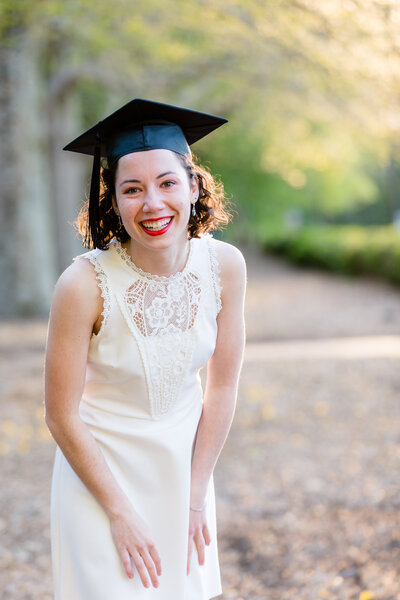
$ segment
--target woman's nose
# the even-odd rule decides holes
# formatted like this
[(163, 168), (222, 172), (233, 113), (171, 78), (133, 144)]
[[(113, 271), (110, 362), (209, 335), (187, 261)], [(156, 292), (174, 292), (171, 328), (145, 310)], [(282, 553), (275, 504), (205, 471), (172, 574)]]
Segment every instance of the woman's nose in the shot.
[(148, 212), (157, 210), (162, 207), (163, 203), (161, 195), (158, 190), (150, 187), (147, 191), (144, 199), (143, 210)]

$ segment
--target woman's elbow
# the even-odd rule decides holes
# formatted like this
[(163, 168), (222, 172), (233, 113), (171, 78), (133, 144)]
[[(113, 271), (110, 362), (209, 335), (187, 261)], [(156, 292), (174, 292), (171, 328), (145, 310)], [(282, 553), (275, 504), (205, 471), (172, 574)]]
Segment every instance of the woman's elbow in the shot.
[(69, 436), (76, 428), (78, 424), (77, 421), (81, 422), (79, 415), (61, 415), (46, 407), (45, 418), (45, 422), (52, 436), (56, 441), (66, 436)]
[(56, 439), (58, 438), (58, 434), (59, 426), (60, 424), (58, 419), (52, 413), (52, 412), (47, 409), (45, 413), (45, 422), (53, 438)]

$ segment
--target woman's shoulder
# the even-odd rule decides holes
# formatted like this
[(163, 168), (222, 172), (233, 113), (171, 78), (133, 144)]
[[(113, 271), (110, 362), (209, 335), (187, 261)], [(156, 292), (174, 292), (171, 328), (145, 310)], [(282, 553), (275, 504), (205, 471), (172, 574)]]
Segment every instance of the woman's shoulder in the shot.
[(96, 282), (95, 272), (89, 261), (84, 260), (80, 261), (73, 261), (60, 275), (54, 287), (49, 316), (49, 326), (51, 330), (56, 332), (64, 338), (68, 336), (72, 339), (84, 341), (86, 334), (88, 341), (93, 333), (93, 328), (100, 317), (102, 306), (101, 299)]
[[(65, 268), (56, 281), (53, 294), (53, 301), (64, 302), (70, 303), (75, 306), (80, 306), (89, 304), (98, 306), (99, 302), (99, 292), (96, 271), (92, 259), (97, 253), (93, 250), (77, 256), (73, 258), (71, 263)], [(87, 258), (90, 260), (76, 260), (81, 258)]]
[(102, 250), (98, 248), (94, 249), (88, 250), (80, 254), (79, 254), (72, 258), (72, 265), (76, 262), (81, 262), (80, 258), (81, 259), (86, 259), (93, 264), (96, 261), (108, 250)]
[(245, 258), (241, 250), (236, 246), (230, 243), (214, 238), (210, 235), (209, 237), (215, 262), (218, 278), (218, 282), (221, 292), (221, 296), (223, 303), (232, 296), (243, 295), (247, 284), (247, 270)]
[(238, 271), (241, 272), (246, 270), (246, 262), (243, 253), (237, 246), (225, 241), (217, 239), (210, 235), (209, 238), (218, 261), (221, 272), (223, 271), (230, 272), (234, 272)]

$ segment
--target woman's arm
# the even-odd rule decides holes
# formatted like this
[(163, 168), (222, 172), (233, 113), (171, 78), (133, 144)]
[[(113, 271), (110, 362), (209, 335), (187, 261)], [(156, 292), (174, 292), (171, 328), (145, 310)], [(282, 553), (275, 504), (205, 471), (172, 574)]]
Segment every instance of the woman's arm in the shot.
[[(244, 305), (247, 277), (245, 260), (241, 252), (233, 245), (218, 241), (218, 253), (222, 290), (221, 295), (222, 307), (217, 317), (218, 331), (215, 350), (207, 366), (207, 379), (202, 412), (197, 432), (191, 472), (191, 506), (201, 508), (205, 500), (208, 484), (232, 423), (236, 403), (239, 377), (242, 365), (245, 340)], [(190, 563), (191, 536), (196, 544), (200, 564), (204, 563), (204, 549), (203, 534), (206, 543), (209, 543), (209, 534), (203, 513), (191, 511), (191, 530), (189, 534), (189, 545), (188, 568)]]
[[(50, 314), (46, 349), (45, 372), (45, 388), (46, 422), (55, 440), (75, 472), (104, 509), (110, 519), (114, 541), (128, 576), (133, 577), (130, 555), (134, 559), (144, 584), (147, 579), (144, 569), (144, 561), (155, 586), (157, 582), (156, 570), (161, 574), (159, 557), (146, 524), (134, 510), (129, 501), (112, 474), (96, 441), (79, 415), (79, 405), (84, 385), (89, 342), (102, 310), (102, 304), (94, 270), (88, 260), (84, 259), (71, 264), (61, 275), (55, 287)], [(138, 548), (144, 560), (137, 556)]]

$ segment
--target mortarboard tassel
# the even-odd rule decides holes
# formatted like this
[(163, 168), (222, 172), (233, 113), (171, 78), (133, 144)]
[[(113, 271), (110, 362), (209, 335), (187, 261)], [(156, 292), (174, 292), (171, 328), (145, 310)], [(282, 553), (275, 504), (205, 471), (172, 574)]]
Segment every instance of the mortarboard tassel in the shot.
[(98, 247), (98, 243), (100, 240), (99, 231), (100, 227), (99, 218), (100, 186), (100, 166), (101, 144), (100, 130), (98, 129), (96, 133), (96, 139), (94, 153), (89, 200), (89, 224), (85, 239), (85, 244), (88, 248), (90, 243), (89, 238), (90, 233), (93, 248)]

